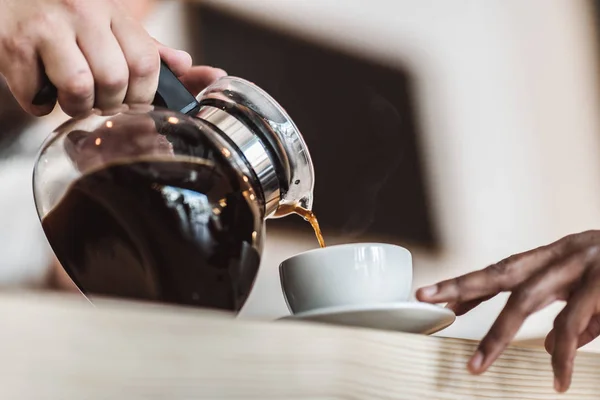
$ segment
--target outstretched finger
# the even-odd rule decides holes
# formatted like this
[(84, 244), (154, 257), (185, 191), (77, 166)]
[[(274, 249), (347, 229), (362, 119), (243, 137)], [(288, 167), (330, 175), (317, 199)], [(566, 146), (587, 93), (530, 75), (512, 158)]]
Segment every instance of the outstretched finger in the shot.
[[(584, 278), (583, 283), (569, 300), (567, 304), (555, 319), (552, 349), (552, 362), (555, 378), (555, 387), (557, 391), (564, 392), (569, 388), (572, 376), (574, 360), (580, 339), (590, 325), (593, 316), (600, 312), (600, 270), (592, 269)], [(590, 336), (582, 338), (586, 340)]]
[(419, 289), (416, 294), (418, 300), (425, 302), (436, 303), (446, 302), (453, 303), (464, 303), (480, 299), (492, 297), (504, 291), (511, 291), (523, 283), (541, 269), (557, 261), (566, 255), (570, 241), (565, 238), (550, 245), (512, 256), (484, 269), (476, 271), (451, 279), (443, 281), (435, 285)]

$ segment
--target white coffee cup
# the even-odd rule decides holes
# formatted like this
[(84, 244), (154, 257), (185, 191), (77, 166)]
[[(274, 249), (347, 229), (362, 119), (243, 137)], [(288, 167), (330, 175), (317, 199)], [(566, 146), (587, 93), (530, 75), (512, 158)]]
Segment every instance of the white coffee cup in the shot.
[(330, 307), (365, 305), (378, 305), (383, 303), (400, 302), (409, 300), (412, 284), (412, 256), (408, 250), (396, 245), (372, 243), (361, 243), (357, 244), (347, 244), (317, 249), (295, 255), (280, 264), (280, 278), (284, 297), (291, 312), (295, 314)]

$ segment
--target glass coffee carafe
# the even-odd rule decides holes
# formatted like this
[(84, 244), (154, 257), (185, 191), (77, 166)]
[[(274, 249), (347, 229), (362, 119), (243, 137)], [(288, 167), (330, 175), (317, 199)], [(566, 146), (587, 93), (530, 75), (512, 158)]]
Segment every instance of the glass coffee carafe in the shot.
[(253, 285), (259, 267), (264, 239), (264, 220), (312, 208), (314, 173), (310, 155), (301, 134), (284, 110), (265, 92), (251, 83), (235, 77), (222, 78), (207, 88), (195, 99), (163, 64), (155, 106), (128, 107), (113, 115), (104, 115), (97, 111), (64, 123), (44, 143), (34, 170), (33, 189), (38, 214), (49, 242), (63, 267), (82, 292), (89, 297), (110, 296), (236, 311), (242, 307)]

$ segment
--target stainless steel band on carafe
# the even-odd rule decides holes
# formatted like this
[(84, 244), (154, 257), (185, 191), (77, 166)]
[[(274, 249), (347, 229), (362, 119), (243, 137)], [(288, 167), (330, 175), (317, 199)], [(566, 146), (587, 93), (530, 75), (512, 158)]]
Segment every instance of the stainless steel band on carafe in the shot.
[(251, 131), (246, 125), (230, 114), (218, 108), (210, 106), (206, 106), (201, 108), (197, 116), (201, 119), (211, 124), (227, 135), (229, 139), (235, 143), (244, 156), (257, 177), (263, 193), (265, 205), (265, 217), (273, 214), (278, 208), (281, 196), (280, 182), (274, 165), (264, 145), (258, 136)]
[(228, 137), (238, 148), (256, 175), (264, 195), (266, 218), (278, 218), (287, 214), (277, 212), (282, 205), (297, 205), (307, 209), (312, 209), (314, 182), (314, 172), (311, 158), (303, 138), (296, 126), (274, 99), (261, 89), (247, 81), (232, 77), (226, 77), (213, 84), (198, 96), (200, 106), (197, 117), (211, 124)]

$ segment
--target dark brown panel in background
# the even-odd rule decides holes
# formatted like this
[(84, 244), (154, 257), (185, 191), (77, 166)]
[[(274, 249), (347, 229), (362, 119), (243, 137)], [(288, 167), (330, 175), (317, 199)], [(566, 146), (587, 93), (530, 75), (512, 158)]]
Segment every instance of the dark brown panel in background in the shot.
[[(224, 68), (231, 74), (251, 80), (269, 92), (287, 109), (306, 139), (313, 158), (316, 172), (315, 209), (325, 234), (341, 234), (357, 238), (369, 235), (391, 235), (401, 241), (408, 240), (432, 248), (438, 245), (424, 182), (424, 173), (418, 149), (418, 133), (409, 73), (385, 67), (306, 42), (202, 6), (198, 11), (200, 21), (194, 33), (202, 60), (207, 64)], [(272, 223), (307, 228), (299, 218), (286, 218)]]

